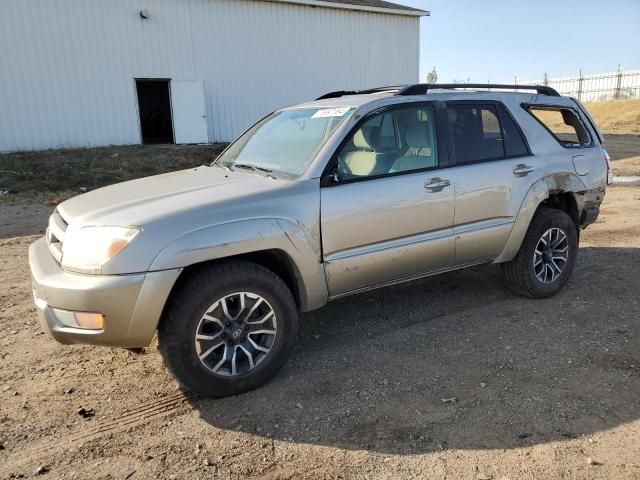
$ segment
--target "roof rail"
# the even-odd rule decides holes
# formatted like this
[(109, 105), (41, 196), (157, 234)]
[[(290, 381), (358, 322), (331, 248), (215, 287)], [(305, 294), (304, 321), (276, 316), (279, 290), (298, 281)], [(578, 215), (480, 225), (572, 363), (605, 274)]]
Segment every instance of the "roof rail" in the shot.
[(404, 88), (406, 86), (384, 86), (382, 87), (377, 87), (369, 89), (362, 90), (344, 91), (335, 91), (327, 93), (315, 99), (317, 100), (321, 100), (325, 99), (336, 98), (348, 95), (353, 95), (366, 94), (386, 92), (398, 91)]
[(532, 90), (536, 90), (538, 94), (542, 94), (550, 96), (561, 96), (555, 89), (548, 86), (536, 85), (517, 85), (495, 84), (424, 84), (420, 84), (408, 85), (398, 90), (397, 95), (407, 96), (410, 95), (422, 95), (433, 89), (456, 89), (461, 88), (484, 89)]

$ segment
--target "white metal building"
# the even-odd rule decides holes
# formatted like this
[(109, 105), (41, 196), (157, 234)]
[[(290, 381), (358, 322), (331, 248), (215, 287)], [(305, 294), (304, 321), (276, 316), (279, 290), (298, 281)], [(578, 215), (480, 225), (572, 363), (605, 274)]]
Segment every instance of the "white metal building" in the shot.
[(262, 116), (279, 107), (311, 99), (332, 90), (354, 89), (419, 81), (419, 18), (428, 12), (378, 0), (0, 0), (0, 151), (10, 151), (162, 142), (191, 143), (229, 141)]

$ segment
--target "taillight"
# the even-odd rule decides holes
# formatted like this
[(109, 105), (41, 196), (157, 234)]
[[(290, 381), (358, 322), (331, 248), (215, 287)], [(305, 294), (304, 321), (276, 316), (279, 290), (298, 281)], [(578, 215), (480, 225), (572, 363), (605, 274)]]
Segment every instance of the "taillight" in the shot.
[(607, 185), (611, 184), (613, 181), (613, 173), (611, 160), (609, 155), (606, 149), (603, 149), (605, 164), (606, 162), (607, 174)]

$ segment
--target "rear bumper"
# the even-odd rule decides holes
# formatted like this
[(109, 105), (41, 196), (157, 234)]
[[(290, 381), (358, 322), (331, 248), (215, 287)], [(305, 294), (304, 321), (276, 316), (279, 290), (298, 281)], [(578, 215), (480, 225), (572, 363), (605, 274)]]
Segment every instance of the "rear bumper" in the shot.
[(580, 223), (580, 228), (585, 228), (589, 225), (593, 223), (597, 220), (599, 213), (599, 207), (595, 206), (591, 206), (584, 209), (581, 214)]
[[(127, 275), (84, 275), (64, 271), (53, 258), (47, 247), (46, 240), (42, 238), (33, 243), (29, 250), (29, 261), (31, 272), (34, 298), (42, 327), (52, 337), (60, 343), (69, 344), (75, 343), (136, 348), (147, 346), (152, 339), (168, 296), (180, 272), (180, 269)], [(56, 310), (102, 313), (105, 317), (103, 329), (97, 330), (69, 327), (62, 323)]]
[(589, 225), (593, 223), (597, 220), (602, 202), (605, 194), (605, 188), (596, 188), (598, 189), (587, 190), (576, 195), (576, 199), (578, 203), (580, 228), (584, 229)]

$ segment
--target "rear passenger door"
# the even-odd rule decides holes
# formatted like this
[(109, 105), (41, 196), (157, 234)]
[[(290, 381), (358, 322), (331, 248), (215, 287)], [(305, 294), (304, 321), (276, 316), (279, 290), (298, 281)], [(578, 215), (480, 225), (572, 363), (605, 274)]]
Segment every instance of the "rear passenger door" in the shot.
[(537, 163), (536, 157), (532, 156), (523, 134), (504, 105), (499, 102), (456, 101), (446, 103), (456, 165), (452, 170), (451, 178), (454, 185), (455, 199), (453, 230), (455, 236), (456, 266), (494, 260), (504, 248), (522, 202), (531, 184), (543, 174)]

